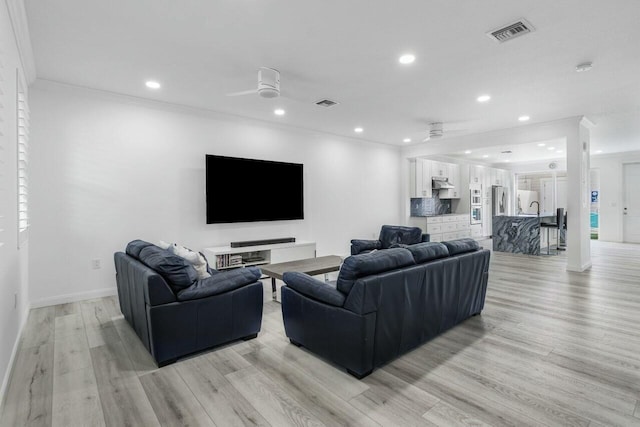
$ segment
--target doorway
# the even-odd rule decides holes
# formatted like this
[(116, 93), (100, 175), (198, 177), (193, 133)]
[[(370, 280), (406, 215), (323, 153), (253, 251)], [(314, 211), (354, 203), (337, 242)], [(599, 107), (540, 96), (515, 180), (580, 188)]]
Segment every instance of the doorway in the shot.
[(624, 242), (635, 243), (640, 243), (640, 195), (638, 194), (637, 187), (640, 182), (640, 163), (633, 163), (631, 164), (624, 164), (624, 172), (623, 176), (624, 182), (623, 228), (623, 232)]

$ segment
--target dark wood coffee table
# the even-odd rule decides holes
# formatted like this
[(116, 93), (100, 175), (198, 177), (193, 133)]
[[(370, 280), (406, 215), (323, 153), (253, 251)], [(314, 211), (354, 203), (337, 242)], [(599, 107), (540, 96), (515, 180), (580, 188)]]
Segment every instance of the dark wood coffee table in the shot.
[(284, 272), (298, 272), (305, 273), (312, 276), (323, 274), (339, 270), (342, 260), (341, 256), (332, 255), (326, 256), (299, 260), (281, 263), (262, 265), (260, 268), (263, 274), (271, 278), (272, 288), (272, 299), (276, 302), (276, 279), (282, 280)]

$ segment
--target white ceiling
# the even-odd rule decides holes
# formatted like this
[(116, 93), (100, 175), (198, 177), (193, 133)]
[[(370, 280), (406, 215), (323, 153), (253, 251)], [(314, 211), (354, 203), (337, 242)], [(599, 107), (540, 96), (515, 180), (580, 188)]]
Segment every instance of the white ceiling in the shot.
[[(447, 154), (447, 156), (463, 159), (472, 162), (481, 162), (507, 168), (509, 164), (530, 162), (533, 160), (557, 160), (566, 158), (566, 140), (562, 138), (560, 139), (540, 141), (532, 143), (518, 144), (511, 144), (460, 151)], [(511, 150), (511, 154), (506, 152)]]
[[(25, 0), (39, 78), (186, 105), (401, 146), (403, 137), (421, 140), (430, 121), (442, 121), (470, 133), (520, 126), (516, 118), (523, 114), (531, 116), (530, 124), (585, 114), (605, 130), (594, 130), (593, 143), (608, 152), (637, 149), (640, 144), (640, 59), (638, 53), (640, 6), (639, 0), (519, 0), (464, 1), (460, 0), (407, 0), (400, 2), (361, 0), (288, 1), (282, 0), (187, 0), (178, 2), (151, 0)], [(282, 91), (304, 103), (283, 99), (268, 100), (253, 96), (230, 98), (224, 94), (254, 88), (260, 65), (280, 69)], [(501, 45), (489, 39), (484, 33), (524, 16), (537, 31)], [(396, 59), (404, 52), (414, 53), (418, 58), (412, 66), (401, 66)], [(330, 110), (315, 106), (313, 102), (326, 97), (341, 103)], [(592, 71), (577, 74), (573, 67), (585, 61), (595, 62)], [(152, 92), (143, 85), (148, 78), (162, 82), (162, 89)], [(474, 99), (485, 92), (493, 97), (488, 104), (480, 104)], [(274, 107), (286, 108), (287, 114), (281, 118), (273, 115)], [(358, 136), (352, 132), (356, 125), (366, 129)]]

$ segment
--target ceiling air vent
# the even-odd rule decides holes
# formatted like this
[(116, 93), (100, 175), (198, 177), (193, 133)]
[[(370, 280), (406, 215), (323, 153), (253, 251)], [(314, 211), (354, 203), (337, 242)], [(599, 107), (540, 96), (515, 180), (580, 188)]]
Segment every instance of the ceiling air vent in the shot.
[(316, 102), (316, 105), (327, 108), (338, 104), (338, 102), (333, 101), (326, 99)]
[(501, 43), (526, 34), (531, 32), (535, 30), (533, 26), (529, 22), (524, 19), (521, 19), (513, 23), (498, 29), (486, 33), (488, 37), (496, 41)]
[(503, 154), (512, 154), (512, 151), (510, 150), (506, 150), (501, 152)]

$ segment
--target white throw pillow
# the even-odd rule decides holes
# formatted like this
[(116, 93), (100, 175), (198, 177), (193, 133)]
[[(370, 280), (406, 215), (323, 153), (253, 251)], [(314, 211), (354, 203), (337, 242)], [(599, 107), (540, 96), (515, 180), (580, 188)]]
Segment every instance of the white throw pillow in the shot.
[(165, 250), (169, 249), (170, 246), (172, 246), (171, 244), (162, 240), (160, 240), (157, 244), (158, 247)]
[(193, 265), (194, 269), (197, 271), (199, 279), (204, 279), (212, 276), (207, 272), (207, 262), (205, 258), (200, 254), (182, 246), (177, 244), (172, 244), (170, 249), (174, 254), (184, 259), (188, 262)]

